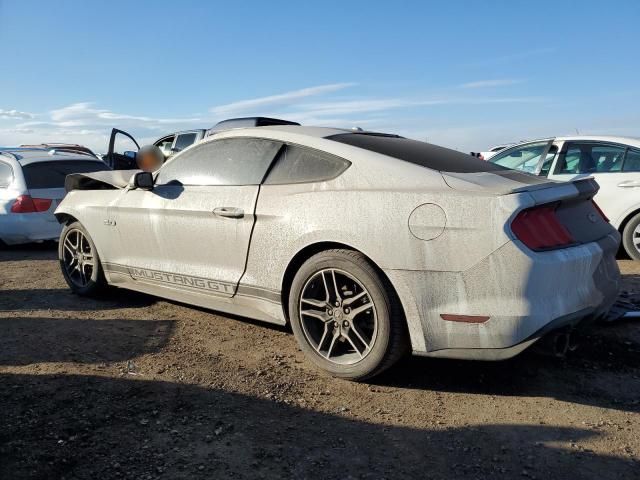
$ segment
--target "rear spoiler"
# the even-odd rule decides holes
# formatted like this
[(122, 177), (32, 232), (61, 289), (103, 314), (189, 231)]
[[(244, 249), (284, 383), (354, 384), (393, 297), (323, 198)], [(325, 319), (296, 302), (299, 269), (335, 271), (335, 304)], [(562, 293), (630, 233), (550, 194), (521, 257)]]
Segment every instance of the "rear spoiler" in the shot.
[(518, 193), (524, 190), (533, 197), (537, 205), (553, 202), (559, 200), (582, 199), (591, 199), (598, 191), (600, 187), (594, 178), (590, 177), (588, 178), (580, 179), (569, 182), (555, 182), (546, 188), (527, 189), (527, 188), (516, 189), (513, 193)]

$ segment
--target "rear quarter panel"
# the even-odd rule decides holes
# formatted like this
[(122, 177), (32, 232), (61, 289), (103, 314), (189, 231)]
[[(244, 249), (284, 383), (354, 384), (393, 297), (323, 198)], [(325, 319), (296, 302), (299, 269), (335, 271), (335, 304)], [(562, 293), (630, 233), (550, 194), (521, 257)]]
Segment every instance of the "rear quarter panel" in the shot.
[[(532, 201), (528, 195), (495, 196), (457, 192), (448, 187), (438, 172), (403, 163), (402, 168), (391, 168), (371, 162), (364, 165), (355, 162), (341, 177), (326, 182), (291, 185), (263, 185), (261, 189), (256, 209), (256, 221), (243, 282), (280, 290), (285, 270), (293, 257), (306, 246), (321, 242), (337, 242), (361, 251), (382, 269), (457, 271), (467, 269), (511, 239), (503, 226), (515, 209)], [(409, 217), (415, 208), (425, 204), (435, 204), (443, 209), (446, 217), (441, 234), (431, 240), (420, 240), (409, 231)], [(387, 186), (380, 186), (380, 178), (384, 178)]]

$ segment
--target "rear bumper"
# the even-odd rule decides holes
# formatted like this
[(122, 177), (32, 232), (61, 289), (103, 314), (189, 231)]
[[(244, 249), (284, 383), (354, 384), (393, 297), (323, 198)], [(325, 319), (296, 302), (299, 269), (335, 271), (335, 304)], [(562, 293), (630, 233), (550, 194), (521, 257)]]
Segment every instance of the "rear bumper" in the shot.
[[(509, 242), (465, 272), (419, 272), (392, 270), (386, 272), (400, 296), (407, 317), (414, 354), (451, 358), (498, 360), (511, 357), (519, 353), (550, 331), (564, 327), (580, 327), (586, 320), (604, 315), (616, 300), (619, 287), (620, 275), (615, 258), (619, 243), (619, 234), (612, 231), (610, 235), (597, 242), (549, 252), (531, 252), (517, 242)], [(442, 320), (441, 314), (489, 316), (485, 323), (465, 323)]]
[(0, 240), (9, 245), (36, 242), (38, 241), (58, 239), (62, 229), (62, 227), (51, 212), (44, 212), (42, 213), (12, 214), (4, 214), (0, 215)]

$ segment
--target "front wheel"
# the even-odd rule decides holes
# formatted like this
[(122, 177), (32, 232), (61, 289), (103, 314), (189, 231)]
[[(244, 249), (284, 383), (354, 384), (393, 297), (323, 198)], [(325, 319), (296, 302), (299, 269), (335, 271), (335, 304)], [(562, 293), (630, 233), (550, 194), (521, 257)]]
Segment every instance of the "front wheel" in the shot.
[(289, 299), (289, 313), (292, 329), (300, 347), (311, 361), (334, 376), (352, 380), (362, 380), (375, 376), (395, 363), (407, 349), (408, 343), (404, 319), (391, 287), (362, 254), (348, 250), (336, 249), (318, 253), (305, 262), (294, 277)]
[(640, 261), (640, 213), (638, 213), (628, 221), (622, 233), (622, 242), (626, 252), (632, 260)]
[(106, 285), (106, 281), (94, 243), (86, 230), (80, 222), (74, 222), (65, 226), (61, 234), (58, 249), (61, 270), (66, 281), (73, 293), (84, 296), (93, 296), (100, 292)]

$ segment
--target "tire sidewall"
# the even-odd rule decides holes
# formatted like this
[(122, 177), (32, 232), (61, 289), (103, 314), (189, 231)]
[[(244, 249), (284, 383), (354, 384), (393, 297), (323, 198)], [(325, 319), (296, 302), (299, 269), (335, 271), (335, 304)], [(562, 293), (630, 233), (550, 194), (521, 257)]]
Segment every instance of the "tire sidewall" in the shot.
[[(91, 237), (80, 222), (72, 222), (64, 227), (61, 233), (58, 248), (58, 256), (61, 270), (66, 282), (74, 293), (81, 295), (90, 295), (97, 292), (104, 285), (104, 279), (99, 256), (94, 243)], [(80, 231), (88, 241), (92, 251), (94, 260), (94, 267), (92, 270), (91, 278), (86, 286), (82, 287), (77, 286), (72, 280), (67, 272), (64, 262), (64, 242), (68, 234), (73, 231)]]
[(640, 251), (634, 246), (633, 239), (633, 235), (636, 228), (640, 223), (640, 213), (631, 218), (625, 227), (623, 231), (622, 240), (623, 245), (626, 252), (630, 258), (636, 261), (640, 261)]
[[(389, 296), (381, 280), (372, 268), (364, 268), (349, 257), (336, 252), (323, 252), (310, 258), (299, 270), (293, 279), (289, 300), (289, 314), (291, 326), (295, 337), (301, 349), (309, 359), (319, 367), (334, 376), (352, 379), (364, 378), (373, 373), (384, 360), (389, 347), (391, 335), (391, 305)], [(377, 336), (372, 350), (365, 358), (354, 364), (348, 365), (341, 365), (329, 361), (317, 353), (307, 340), (301, 324), (299, 309), (300, 296), (303, 288), (311, 277), (321, 270), (329, 268), (339, 269), (347, 272), (361, 282), (368, 292), (375, 306), (378, 324)]]

